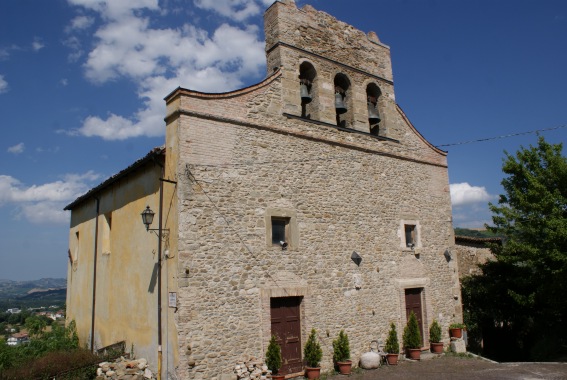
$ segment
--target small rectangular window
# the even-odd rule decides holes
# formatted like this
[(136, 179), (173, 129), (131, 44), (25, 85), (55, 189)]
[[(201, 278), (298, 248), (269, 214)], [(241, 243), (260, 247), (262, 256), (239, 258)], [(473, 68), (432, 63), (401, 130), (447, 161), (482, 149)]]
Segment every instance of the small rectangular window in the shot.
[(271, 222), (272, 226), (272, 244), (279, 245), (283, 242), (288, 242), (289, 238), (289, 218), (278, 218), (272, 217)]
[(408, 247), (412, 248), (415, 246), (416, 242), (416, 226), (414, 225), (404, 225), (405, 229), (405, 233), (406, 247)]

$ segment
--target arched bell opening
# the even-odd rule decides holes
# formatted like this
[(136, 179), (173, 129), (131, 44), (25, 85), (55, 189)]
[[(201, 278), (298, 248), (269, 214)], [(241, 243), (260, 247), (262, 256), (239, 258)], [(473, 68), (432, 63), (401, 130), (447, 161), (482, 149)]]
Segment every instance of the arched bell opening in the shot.
[(381, 95), (381, 91), (379, 87), (374, 83), (370, 83), (367, 87), (366, 91), (367, 97), (367, 105), (368, 113), (369, 129), (371, 134), (375, 135), (379, 135), (380, 125), (382, 119), (380, 115), (379, 108), (379, 100)]
[(300, 64), (299, 71), (300, 71), (299, 78), (299, 83), (302, 113), (302, 117), (310, 119), (318, 119), (319, 101), (316, 95), (317, 90), (316, 79), (317, 74), (315, 69), (311, 63), (305, 61)]
[(344, 127), (344, 128), (348, 127), (348, 121), (352, 121), (352, 111), (349, 106), (351, 91), (350, 81), (346, 75), (340, 73), (335, 76), (334, 80), (335, 92), (335, 104), (336, 118), (337, 126)]

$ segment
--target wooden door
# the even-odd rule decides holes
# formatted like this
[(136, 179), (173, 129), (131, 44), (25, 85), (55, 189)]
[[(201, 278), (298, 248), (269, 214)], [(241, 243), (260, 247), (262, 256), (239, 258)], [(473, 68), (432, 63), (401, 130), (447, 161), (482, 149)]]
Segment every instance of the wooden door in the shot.
[(271, 333), (276, 336), (278, 344), (281, 346), (282, 356), (282, 367), (279, 372), (282, 374), (287, 374), (301, 372), (303, 368), (301, 353), (301, 336), (300, 313), (300, 306), (302, 297), (280, 297), (280, 298), (270, 298), (271, 316)]
[(422, 288), (413, 288), (411, 289), (406, 289), (405, 292), (406, 314), (406, 321), (409, 320), (410, 312), (413, 311), (417, 318), (421, 336), (422, 340), (422, 347), (424, 344), (424, 332), (423, 325), (422, 302)]

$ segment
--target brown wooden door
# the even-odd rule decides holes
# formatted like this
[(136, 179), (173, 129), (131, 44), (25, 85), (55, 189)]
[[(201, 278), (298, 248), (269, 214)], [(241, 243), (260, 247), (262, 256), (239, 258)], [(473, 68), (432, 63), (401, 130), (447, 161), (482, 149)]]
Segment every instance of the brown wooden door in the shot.
[(282, 367), (279, 373), (286, 374), (301, 372), (303, 369), (301, 354), (301, 336), (300, 313), (300, 304), (303, 297), (283, 297), (279, 298), (270, 298), (271, 316), (271, 333), (276, 336), (278, 343), (281, 347), (282, 355)]
[(406, 289), (405, 292), (406, 314), (406, 320), (409, 320), (410, 312), (413, 311), (417, 318), (421, 336), (422, 340), (422, 347), (424, 344), (423, 317), (422, 314), (422, 301), (421, 303), (422, 295), (422, 288), (413, 288), (411, 289)]

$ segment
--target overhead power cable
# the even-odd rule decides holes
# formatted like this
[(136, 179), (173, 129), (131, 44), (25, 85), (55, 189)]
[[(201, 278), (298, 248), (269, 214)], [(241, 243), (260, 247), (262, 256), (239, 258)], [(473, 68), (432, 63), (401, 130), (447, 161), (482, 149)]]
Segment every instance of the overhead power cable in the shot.
[(529, 134), (547, 131), (555, 130), (567, 127), (567, 125), (563, 125), (555, 127), (535, 130), (515, 133), (486, 138), (465, 141), (461, 142), (436, 145), (436, 147), (443, 147), (450, 146), (463, 145), (472, 143), (483, 142), (487, 141), (500, 139), (512, 137)]

